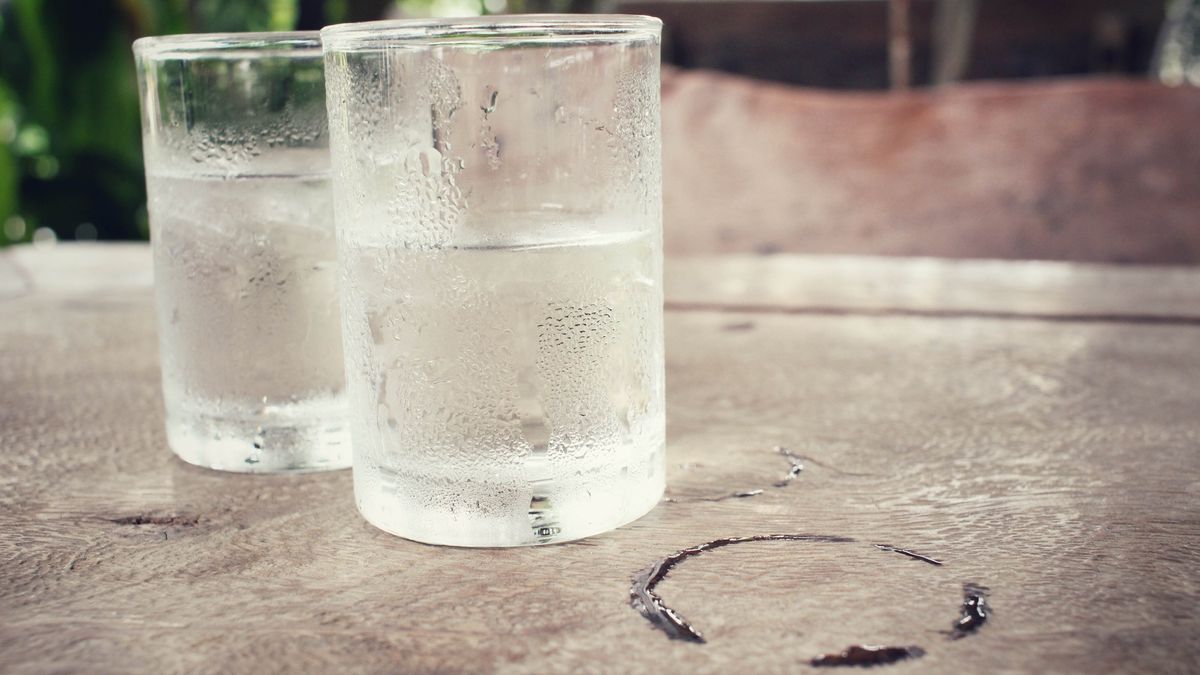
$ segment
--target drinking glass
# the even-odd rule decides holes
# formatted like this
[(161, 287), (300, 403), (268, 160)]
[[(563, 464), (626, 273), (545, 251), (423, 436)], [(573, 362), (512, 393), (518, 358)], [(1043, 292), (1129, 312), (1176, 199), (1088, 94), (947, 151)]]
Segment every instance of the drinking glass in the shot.
[(305, 471), (348, 467), (351, 456), (345, 404), (329, 162), (322, 54), (317, 32), (150, 37), (134, 42), (142, 107), (142, 123), (168, 442), (173, 451), (186, 462), (216, 469), (245, 472)]
[(423, 542), (465, 546), (508, 546), (565, 541), (606, 531), (641, 517), (660, 500), (664, 486), (664, 386), (661, 263), (661, 182), (659, 84), (660, 21), (649, 17), (540, 15), (441, 21), (399, 21), (340, 25), (324, 29), (335, 209), (342, 287), (342, 316), (354, 452), (354, 488), (359, 510), (369, 522), (391, 533)]

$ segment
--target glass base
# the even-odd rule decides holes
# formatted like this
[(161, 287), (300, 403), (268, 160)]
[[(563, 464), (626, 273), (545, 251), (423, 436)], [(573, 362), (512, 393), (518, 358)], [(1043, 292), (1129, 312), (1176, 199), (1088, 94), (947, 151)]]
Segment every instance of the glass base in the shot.
[[(377, 470), (355, 465), (355, 493), (358, 510), (369, 523), (389, 533), (422, 543), (463, 547), (507, 547), (561, 543), (603, 533), (629, 523), (650, 512), (661, 500), (665, 487), (664, 453), (661, 447), (650, 453), (641, 453), (647, 459), (634, 465), (571, 474), (568, 478), (531, 483), (514, 480), (458, 480), (427, 474), (398, 473), (387, 476)], [(492, 474), (489, 479), (504, 478)]]
[(296, 473), (343, 469), (351, 466), (352, 456), (349, 431), (341, 415), (334, 420), (309, 415), (290, 419), (288, 415), (274, 415), (266, 419), (233, 419), (202, 415), (169, 415), (167, 421), (167, 438), (172, 451), (185, 462), (214, 470), (245, 473)]

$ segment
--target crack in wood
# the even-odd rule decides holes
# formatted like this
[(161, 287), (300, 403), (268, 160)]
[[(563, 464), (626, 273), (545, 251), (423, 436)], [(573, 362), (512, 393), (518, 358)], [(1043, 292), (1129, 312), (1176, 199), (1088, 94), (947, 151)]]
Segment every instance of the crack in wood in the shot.
[(1167, 325), (1200, 326), (1200, 316), (1127, 313), (1068, 313), (1060, 314), (998, 310), (951, 309), (889, 307), (865, 308), (822, 306), (740, 305), (721, 303), (670, 301), (664, 305), (666, 311), (794, 315), (835, 316), (902, 317), (937, 319), (976, 319), (1021, 320), (1072, 323), (1123, 323), (1149, 325)]
[(875, 547), (883, 551), (896, 553), (937, 566), (943, 566), (942, 562), (924, 555), (920, 554), (908, 549), (899, 548), (885, 544), (875, 544)]
[(105, 519), (110, 522), (122, 525), (151, 525), (185, 527), (196, 526), (200, 520), (200, 516), (175, 514), (167, 515), (136, 514), (129, 516), (125, 516)]
[(925, 655), (925, 651), (920, 646), (890, 646), (852, 645), (839, 653), (827, 654), (815, 657), (810, 660), (810, 665), (817, 667), (844, 666), (858, 666), (863, 667), (888, 664), (903, 660), (917, 658)]

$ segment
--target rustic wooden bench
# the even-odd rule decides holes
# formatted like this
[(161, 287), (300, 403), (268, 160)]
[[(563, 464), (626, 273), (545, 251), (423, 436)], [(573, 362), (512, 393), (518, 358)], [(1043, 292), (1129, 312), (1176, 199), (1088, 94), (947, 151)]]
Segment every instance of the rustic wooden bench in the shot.
[(665, 231), (668, 254), (768, 252), (862, 254), (1143, 263), (1200, 263), (1200, 89), (1121, 79), (1076, 79), (980, 83), (893, 93), (808, 90), (704, 72), (665, 72), (663, 99)]

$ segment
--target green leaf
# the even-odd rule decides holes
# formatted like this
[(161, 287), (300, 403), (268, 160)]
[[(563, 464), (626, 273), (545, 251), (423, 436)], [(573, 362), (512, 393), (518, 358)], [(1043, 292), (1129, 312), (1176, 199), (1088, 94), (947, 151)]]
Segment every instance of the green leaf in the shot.
[[(19, 174), (17, 161), (11, 145), (15, 141), (17, 124), (16, 113), (16, 106), (11, 93), (4, 83), (0, 81), (0, 228), (11, 217), (17, 213), (18, 203)], [(8, 241), (7, 235), (0, 229), (0, 244)]]
[(32, 115), (50, 127), (57, 118), (56, 93), (59, 80), (59, 70), (52, 39), (42, 18), (43, 10), (43, 0), (12, 0), (16, 28), (30, 57), (31, 69), (31, 90), (26, 104)]
[(195, 29), (205, 32), (273, 31), (294, 29), (299, 10), (298, 5), (299, 0), (196, 0), (193, 6), (193, 14), (198, 24)]
[(294, 30), (297, 21), (299, 10), (298, 4), (300, 0), (269, 0), (270, 4), (270, 17), (269, 30), (276, 31), (287, 31)]

